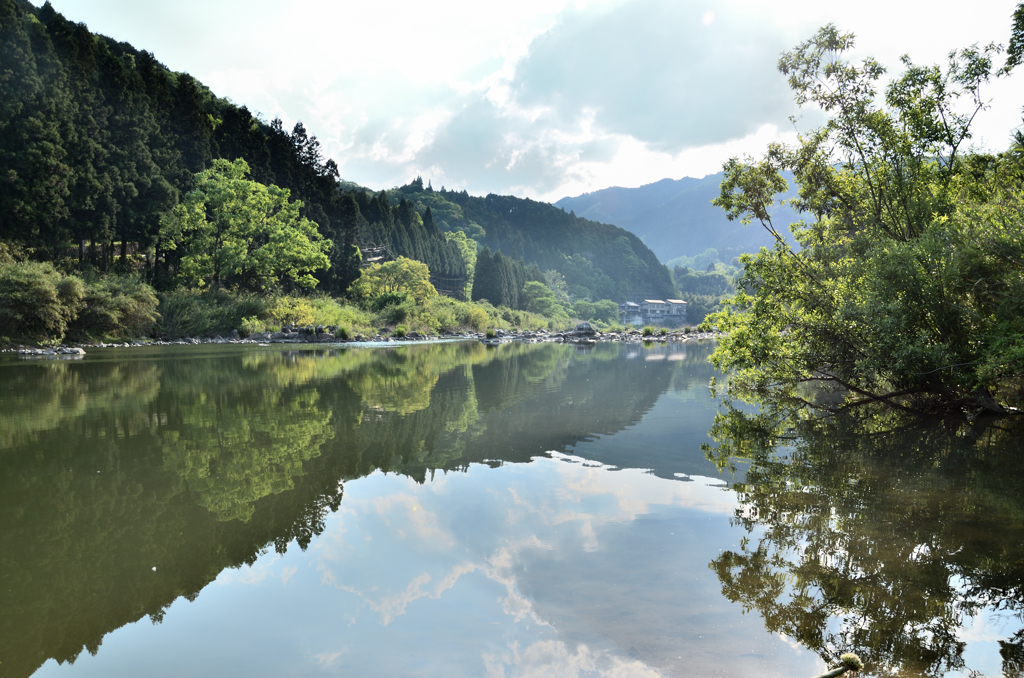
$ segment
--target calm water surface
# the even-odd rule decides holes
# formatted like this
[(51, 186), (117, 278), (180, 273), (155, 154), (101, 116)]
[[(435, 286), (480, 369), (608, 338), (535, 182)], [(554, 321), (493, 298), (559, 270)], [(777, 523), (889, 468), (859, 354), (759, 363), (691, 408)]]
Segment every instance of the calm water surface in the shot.
[(490, 349), (474, 342), (383, 348), (308, 350), (228, 346), (93, 351), (82, 361), (43, 362), (0, 357), (0, 676), (805, 676), (818, 674), (837, 652), (856, 648), (876, 675), (1023, 675), (1022, 573), (1024, 569), (1024, 455), (1014, 435), (903, 431), (869, 442), (837, 436), (795, 441), (771, 459), (720, 470), (702, 451), (719, 405), (708, 396), (710, 346), (508, 345)]

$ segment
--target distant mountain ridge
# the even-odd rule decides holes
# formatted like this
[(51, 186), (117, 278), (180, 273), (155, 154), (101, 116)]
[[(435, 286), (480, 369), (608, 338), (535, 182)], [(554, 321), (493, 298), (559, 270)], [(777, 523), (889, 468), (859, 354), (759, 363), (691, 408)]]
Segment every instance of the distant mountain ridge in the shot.
[[(611, 187), (574, 197), (563, 198), (554, 204), (583, 218), (616, 225), (635, 234), (664, 262), (683, 256), (693, 257), (710, 248), (717, 249), (723, 262), (744, 252), (756, 252), (761, 246), (770, 246), (774, 240), (759, 224), (753, 223), (748, 226), (728, 221), (725, 212), (710, 202), (719, 195), (719, 186), (725, 174), (720, 172), (700, 178), (665, 179), (636, 188)], [(800, 217), (787, 205), (774, 209), (773, 218), (780, 232), (784, 234), (789, 242), (794, 243), (787, 226)], [(796, 191), (792, 190), (784, 198), (794, 197)]]

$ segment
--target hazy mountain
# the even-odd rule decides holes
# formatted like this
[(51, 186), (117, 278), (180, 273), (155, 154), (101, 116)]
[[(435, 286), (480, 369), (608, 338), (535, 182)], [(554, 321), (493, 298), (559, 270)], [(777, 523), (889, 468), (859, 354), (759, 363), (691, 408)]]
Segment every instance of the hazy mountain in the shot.
[[(710, 248), (718, 249), (722, 261), (727, 261), (743, 252), (753, 252), (772, 243), (772, 237), (756, 222), (748, 226), (726, 220), (725, 212), (710, 203), (719, 193), (719, 186), (723, 176), (721, 172), (701, 178), (666, 179), (636, 188), (613, 187), (559, 200), (556, 205), (587, 219), (613, 224), (634, 233), (664, 262), (680, 256), (695, 256)], [(798, 217), (789, 207), (777, 207), (773, 215), (777, 228), (792, 242), (787, 226)]]

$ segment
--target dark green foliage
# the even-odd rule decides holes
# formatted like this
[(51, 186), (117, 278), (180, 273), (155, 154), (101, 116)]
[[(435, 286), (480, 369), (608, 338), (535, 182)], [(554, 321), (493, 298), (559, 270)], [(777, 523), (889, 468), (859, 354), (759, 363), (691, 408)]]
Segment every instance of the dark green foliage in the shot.
[(1007, 59), (1005, 67), (1007, 71), (1019, 65), (1024, 57), (1024, 1), (1017, 5), (1012, 18), (1011, 33), (1008, 49)]
[(359, 221), (352, 204), (339, 193), (336, 163), (323, 159), (318, 140), (299, 123), (289, 134), (278, 119), (268, 125), (247, 111), (217, 97), (190, 75), (171, 72), (151, 54), (91, 33), (85, 26), (68, 21), (48, 4), (39, 9), (15, 0), (0, 0), (0, 73), (0, 123), (0, 240), (41, 248), (40, 255), (58, 258), (76, 251), (78, 258), (108, 271), (117, 255), (125, 260), (133, 250), (145, 254), (145, 272), (150, 282), (169, 287), (179, 264), (180, 251), (170, 248), (161, 220), (191, 188), (192, 175), (208, 168), (215, 158), (246, 159), (256, 180), (289, 189), (293, 198), (303, 202), (302, 216), (317, 223), (322, 235), (334, 241), (332, 267), (321, 276), (322, 289), (341, 294), (358, 275), (359, 265), (354, 248)]
[(579, 287), (586, 291), (585, 295), (578, 294), (571, 288), (570, 293), (577, 297), (587, 296), (594, 300), (601, 299), (607, 299), (617, 296), (617, 287), (614, 281), (602, 271), (594, 266), (593, 262), (583, 257), (579, 254), (574, 254), (570, 257), (565, 257), (556, 268), (563, 274), (566, 284), (573, 288)]
[(618, 304), (611, 300), (605, 299), (593, 303), (586, 301), (578, 301), (573, 304), (573, 309), (577, 317), (583, 320), (597, 321), (609, 324), (616, 323), (619, 318), (619, 309)]
[(565, 316), (565, 312), (559, 303), (553, 291), (543, 283), (535, 281), (528, 281), (520, 293), (520, 301), (524, 310), (550, 317)]
[[(669, 272), (649, 248), (634, 235), (615, 226), (579, 218), (549, 204), (508, 196), (473, 197), (464, 191), (416, 191), (411, 184), (391, 192), (395, 198), (406, 197), (424, 210), (431, 208), (432, 220), (448, 231), (462, 231), (493, 251), (507, 252), (512, 259), (522, 259), (526, 265), (536, 265), (539, 270), (557, 270), (565, 275), (566, 283), (586, 288), (591, 299), (632, 297), (672, 297), (673, 287)], [(541, 275), (529, 279), (542, 280)]]
[(412, 299), (407, 293), (392, 292), (388, 292), (378, 296), (370, 301), (369, 308), (375, 312), (379, 312), (387, 307), (399, 305)]
[(212, 290), (202, 293), (193, 290), (181, 289), (159, 295), (161, 314), (158, 326), (159, 336), (169, 338), (208, 336), (241, 327), (243, 318), (264, 317), (268, 314), (270, 299), (251, 294), (234, 294), (221, 290)]
[(159, 317), (157, 312), (158, 300), (153, 288), (137, 277), (109, 276), (86, 286), (83, 309), (68, 329), (68, 337), (78, 340), (107, 339), (126, 339), (149, 335)]
[(707, 272), (698, 272), (678, 267), (674, 271), (674, 280), (681, 293), (687, 293), (699, 295), (722, 295), (734, 293), (735, 288), (730, 279), (725, 275), (715, 272), (714, 264), (709, 264)]
[(499, 251), (492, 252), (485, 246), (478, 254), (472, 296), (473, 301), (486, 300), (496, 306), (505, 306), (515, 309), (525, 308), (520, 304), (520, 293), (527, 281), (527, 269), (522, 260), (509, 258)]
[[(443, 237), (444, 232), (458, 230), (512, 259), (539, 267), (528, 279), (540, 280), (539, 270), (564, 269), (569, 284), (585, 290), (589, 298), (670, 295), (673, 286), (668, 272), (638, 238), (613, 226), (579, 219), (547, 204), (503, 196), (471, 197), (467, 193), (437, 192), (419, 178), (391, 194), (372, 194), (340, 181), (335, 161), (325, 160), (318, 140), (299, 122), (289, 132), (279, 119), (266, 124), (247, 109), (218, 98), (191, 75), (169, 71), (152, 54), (92, 33), (83, 25), (70, 22), (48, 5), (38, 9), (18, 0), (0, 0), (0, 115), (0, 240), (36, 248), (38, 258), (74, 257), (101, 270), (141, 271), (148, 282), (164, 290), (174, 287), (184, 250), (174, 247), (164, 218), (192, 188), (193, 175), (209, 168), (214, 159), (246, 160), (256, 181), (285, 188), (303, 205), (301, 216), (312, 221), (332, 244), (330, 267), (317, 274), (320, 289), (338, 296), (358, 277), (360, 261), (354, 246), (381, 245), (394, 257), (405, 256), (428, 264), (433, 285), (445, 295), (464, 297), (471, 275), (459, 245)], [(512, 304), (526, 278), (503, 265), (502, 296)]]
[(0, 337), (8, 340), (41, 343), (61, 340), (71, 323), (77, 316), (83, 305), (85, 287), (79, 278), (62, 274), (47, 262), (19, 262), (0, 266)]
[(442, 293), (461, 299), (465, 297), (465, 288), (471, 273), (467, 269), (465, 260), (457, 243), (448, 241), (436, 226), (429, 208), (420, 215), (413, 202), (403, 197), (392, 207), (387, 193), (382, 191), (375, 195), (362, 190), (343, 196), (354, 208), (355, 219), (358, 223), (358, 243), (361, 247), (384, 246), (392, 257), (405, 257), (426, 263), (430, 271), (430, 282)]
[(673, 278), (680, 292), (679, 298), (687, 302), (687, 318), (689, 322), (700, 323), (710, 314), (722, 310), (721, 300), (736, 291), (732, 276), (719, 272), (714, 263), (709, 263), (704, 271), (696, 271), (684, 266), (676, 266), (673, 270)]

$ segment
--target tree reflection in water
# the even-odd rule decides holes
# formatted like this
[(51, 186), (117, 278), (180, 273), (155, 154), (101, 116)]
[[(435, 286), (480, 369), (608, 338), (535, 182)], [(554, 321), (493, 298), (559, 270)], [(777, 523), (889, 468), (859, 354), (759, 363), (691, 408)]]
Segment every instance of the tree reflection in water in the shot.
[(874, 413), (823, 420), (798, 416), (767, 404), (758, 415), (744, 414), (727, 405), (717, 418), (706, 454), (723, 468), (742, 458), (752, 462), (744, 482), (735, 486), (741, 505), (733, 519), (750, 533), (735, 551), (724, 552), (711, 563), (728, 598), (761, 615), (768, 630), (794, 638), (832, 663), (842, 652), (857, 652), (874, 675), (941, 675), (950, 671), (972, 671), (965, 663), (965, 629), (974, 621), (995, 615), (1005, 619), (1012, 635), (1000, 641), (1004, 675), (1024, 676), (1024, 633), (1018, 630), (1024, 622), (1024, 431), (1016, 420), (983, 423), (902, 421), (893, 413)]
[(304, 549), (324, 530), (326, 517), (341, 504), (344, 482), (380, 470), (405, 474), (421, 482), (437, 470), (458, 471), (471, 463), (527, 461), (594, 435), (611, 434), (635, 423), (671, 385), (678, 363), (620, 360), (616, 345), (584, 353), (564, 345), (507, 345), (493, 351), (474, 341), (388, 349), (266, 351), (210, 348), (184, 351), (135, 349), (129, 354), (70, 363), (0, 362), (0, 452), (0, 670), (4, 676), (29, 676), (49, 658), (71, 662), (84, 650), (95, 653), (108, 632), (148, 615), (156, 623), (178, 597), (193, 599), (226, 568), (252, 563), (271, 548), (283, 554), (293, 543)]

